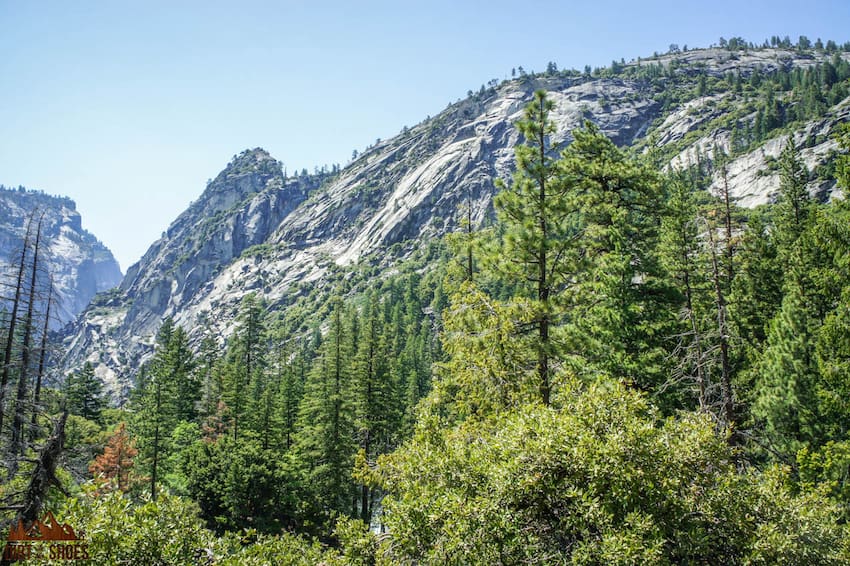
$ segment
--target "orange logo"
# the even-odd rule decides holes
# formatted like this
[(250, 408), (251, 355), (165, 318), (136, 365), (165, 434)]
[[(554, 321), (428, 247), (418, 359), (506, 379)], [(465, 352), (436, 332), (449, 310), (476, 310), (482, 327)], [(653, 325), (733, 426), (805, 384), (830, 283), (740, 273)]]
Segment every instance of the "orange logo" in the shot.
[(59, 524), (52, 513), (48, 511), (43, 520), (37, 521), (27, 531), (24, 527), (23, 523), (20, 519), (18, 524), (10, 530), (8, 541), (58, 541), (81, 540), (76, 534), (71, 526), (67, 524)]
[(10, 530), (7, 544), (3, 552), (3, 559), (9, 561), (23, 560), (38, 557), (35, 550), (38, 542), (50, 542), (49, 549), (49, 559), (82, 560), (89, 559), (88, 547), (69, 524), (60, 524), (51, 511), (47, 513), (41, 521), (37, 520), (27, 529), (21, 519)]

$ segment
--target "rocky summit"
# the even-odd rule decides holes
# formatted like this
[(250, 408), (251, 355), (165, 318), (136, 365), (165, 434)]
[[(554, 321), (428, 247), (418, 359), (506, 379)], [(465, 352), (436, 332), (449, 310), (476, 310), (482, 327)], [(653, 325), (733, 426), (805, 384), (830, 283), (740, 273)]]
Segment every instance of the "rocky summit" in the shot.
[(9, 280), (16, 272), (28, 225), (32, 218), (31, 234), (34, 239), (36, 226), (42, 218), (42, 240), (44, 244), (40, 251), (40, 260), (52, 279), (57, 306), (51, 310), (51, 327), (56, 329), (72, 321), (82, 312), (97, 293), (113, 288), (121, 282), (122, 276), (119, 266), (109, 249), (93, 235), (82, 228), (82, 221), (73, 200), (63, 197), (56, 197), (21, 187), (13, 189), (0, 186), (0, 260), (4, 276)]
[(285, 308), (305, 286), (321, 286), (328, 274), (378, 256), (382, 267), (390, 266), (425, 241), (457, 230), (468, 213), (475, 225), (491, 218), (496, 179), (508, 179), (514, 167), (514, 147), (521, 139), (514, 125), (535, 90), (545, 89), (556, 104), (554, 142), (569, 143), (571, 130), (590, 120), (618, 145), (653, 155), (669, 169), (713, 164), (721, 150), (729, 156), (722, 175), (713, 168), (714, 188), (724, 181), (739, 205), (751, 207), (771, 201), (779, 185), (776, 158), (787, 143), (795, 144), (809, 170), (809, 191), (823, 199), (833, 198), (834, 181), (823, 173), (838, 149), (830, 134), (850, 116), (850, 98), (810, 102), (781, 90), (765, 95), (760, 82), (813, 69), (831, 72), (845, 64), (848, 54), (771, 48), (678, 51), (590, 72), (548, 70), (546, 74), (524, 74), (500, 83), (496, 81), (393, 138), (377, 143), (344, 167), (329, 174), (285, 176), (281, 164), (260, 148), (239, 153), (126, 275), (117, 290), (96, 297), (67, 338), (66, 370), (91, 360), (116, 401), (126, 398), (138, 367), (152, 351), (153, 338), (164, 317), (172, 317), (197, 342), (205, 328), (223, 339), (231, 332), (238, 305), (245, 294), (258, 293), (273, 308)]

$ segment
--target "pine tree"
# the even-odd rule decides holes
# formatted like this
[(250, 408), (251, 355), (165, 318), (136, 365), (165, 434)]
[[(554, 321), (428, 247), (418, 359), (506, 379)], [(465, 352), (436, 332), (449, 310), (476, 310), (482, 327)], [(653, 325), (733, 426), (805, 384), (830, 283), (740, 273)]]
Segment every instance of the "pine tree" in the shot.
[(797, 450), (817, 437), (818, 416), (816, 411), (815, 388), (817, 370), (814, 357), (813, 322), (804, 305), (804, 298), (796, 287), (784, 296), (781, 310), (771, 324), (765, 351), (758, 366), (759, 381), (756, 388), (756, 397), (752, 409), (753, 415), (763, 423), (765, 433), (772, 445), (782, 453), (793, 457)]
[(750, 358), (758, 354), (767, 336), (767, 325), (781, 306), (783, 273), (779, 262), (774, 230), (766, 221), (764, 214), (757, 211), (752, 211), (748, 220), (746, 229), (741, 238), (737, 259), (738, 267), (730, 300), (730, 318), (735, 326), (736, 334), (746, 347)]
[[(443, 313), (444, 328), (440, 337), (446, 360), (436, 365), (435, 371), (437, 378), (426, 405), (428, 412), (436, 411), (450, 422), (467, 419), (485, 417), (497, 411), (535, 401), (540, 402), (539, 382), (535, 371), (529, 371), (529, 359), (535, 352), (534, 341), (538, 337), (532, 332), (517, 332), (517, 328), (532, 325), (534, 312), (527, 301), (515, 300), (502, 302), (494, 299), (470, 282), (465, 282), (451, 299), (449, 307)], [(400, 373), (406, 408), (404, 427), (405, 431), (412, 431), (416, 415), (411, 409), (422, 393), (408, 370)]]
[(166, 373), (174, 383), (174, 389), (176, 396), (174, 400), (174, 416), (177, 421), (184, 421), (191, 422), (196, 420), (198, 415), (198, 404), (200, 400), (200, 383), (195, 372), (195, 360), (186, 331), (179, 327), (175, 327), (165, 347), (161, 361), (162, 365), (160, 371)]
[(199, 416), (202, 420), (215, 414), (223, 393), (222, 374), (219, 365), (219, 346), (209, 330), (202, 340), (197, 358), (195, 369), (195, 379), (200, 385), (200, 391)]
[(272, 441), (278, 438), (280, 429), (276, 404), (279, 395), (284, 373), (280, 371), (272, 373), (265, 367), (256, 373), (253, 385), (257, 401), (253, 404), (252, 415), (252, 429), (259, 432), (263, 449), (267, 450), (271, 447)]
[(525, 111), (524, 116), (516, 125), (526, 142), (516, 148), (517, 170), (510, 185), (499, 182), (500, 191), (494, 199), (497, 216), (505, 231), (502, 247), (496, 260), (497, 268), (503, 277), (519, 283), (521, 296), (530, 300), (533, 315), (526, 328), (534, 332), (537, 338), (534, 344), (539, 396), (540, 401), (547, 406), (551, 401), (553, 361), (557, 356), (557, 346), (551, 334), (552, 327), (560, 315), (554, 302), (555, 296), (569, 280), (571, 275), (568, 270), (574, 235), (566, 220), (572, 209), (565, 186), (557, 174), (550, 137), (555, 131), (555, 124), (548, 118), (555, 105), (543, 91), (537, 91)]
[(568, 329), (575, 371), (587, 375), (601, 373), (622, 379), (644, 389), (654, 389), (667, 379), (666, 354), (663, 343), (676, 321), (670, 309), (674, 299), (660, 264), (657, 249), (662, 209), (661, 179), (648, 164), (628, 156), (620, 150), (593, 125), (586, 122), (585, 127), (573, 132), (574, 140), (564, 151), (558, 165), (562, 181), (571, 188), (577, 208), (570, 223), (574, 261), (562, 263), (569, 271), (562, 276), (572, 282), (564, 294), (570, 317)]
[(237, 327), (229, 342), (223, 370), (224, 393), (223, 398), (230, 411), (231, 425), (234, 439), (238, 440), (241, 427), (255, 427), (262, 396), (267, 386), (265, 353), (267, 348), (265, 323), (263, 319), (263, 304), (254, 294), (244, 296), (237, 321)]
[[(174, 324), (172, 319), (166, 318), (158, 331), (154, 357), (141, 369), (132, 405), (134, 412), (134, 428), (138, 439), (140, 462), (143, 470), (150, 473), (151, 499), (157, 500), (157, 484), (165, 475), (164, 465), (170, 450), (169, 442), (172, 432), (180, 419), (194, 414), (197, 397), (197, 389), (189, 384), (194, 382), (192, 371), (193, 355), (189, 349), (185, 332)], [(192, 397), (179, 399), (180, 392), (192, 391)]]
[(316, 360), (309, 374), (299, 412), (298, 423), (299, 432), (294, 449), (294, 456), (303, 476), (305, 486), (312, 491), (320, 514), (332, 512), (352, 513), (356, 503), (354, 487), (351, 477), (354, 454), (356, 450), (354, 428), (349, 365), (352, 355), (344, 324), (343, 306), (341, 300), (335, 298), (329, 323), (329, 329), (320, 346)]
[(99, 422), (102, 410), (106, 407), (106, 401), (103, 396), (103, 385), (100, 379), (96, 377), (94, 367), (90, 362), (86, 362), (81, 371), (70, 374), (66, 379), (65, 386), (65, 394), (67, 406), (69, 413), (94, 421)]
[(792, 139), (788, 139), (779, 159), (780, 181), (778, 200), (774, 208), (777, 246), (783, 268), (786, 272), (790, 267), (789, 263), (795, 243), (809, 224), (812, 214), (812, 203), (807, 190), (808, 171), (800, 160)]
[[(353, 364), (352, 375), (355, 426), (360, 450), (367, 462), (374, 464), (378, 455), (389, 452), (399, 442), (398, 433), (401, 427), (401, 411), (398, 384), (392, 378), (387, 357), (387, 342), (383, 334), (379, 317), (380, 311), (376, 296), (372, 294), (367, 303), (362, 318), (360, 339), (356, 345), (356, 352)], [(371, 520), (374, 495), (369, 485), (363, 484), (360, 489), (360, 518), (368, 524)]]
[(830, 440), (842, 440), (847, 416), (841, 408), (845, 402), (837, 400), (844, 394), (845, 386), (835, 378), (840, 375), (841, 359), (847, 354), (837, 333), (844, 326), (848, 281), (850, 277), (850, 237), (847, 230), (850, 211), (841, 203), (824, 210), (817, 210), (812, 216), (810, 224), (794, 242), (784, 280), (785, 293), (780, 311), (771, 323), (764, 352), (756, 367), (753, 414), (763, 426), (766, 436), (779, 452), (791, 458), (802, 448), (816, 449)]
[(168, 449), (167, 443), (171, 431), (176, 423), (172, 403), (174, 396), (172, 384), (166, 376), (149, 367), (143, 367), (140, 372), (133, 402), (134, 414), (133, 428), (136, 432), (138, 440), (140, 463), (145, 471), (149, 472), (151, 499), (155, 501), (157, 497), (157, 485), (163, 475), (161, 468)]
[(284, 448), (287, 452), (293, 447), (297, 430), (297, 422), (299, 406), (303, 397), (309, 361), (313, 354), (310, 350), (308, 344), (304, 343), (300, 345), (294, 354), (287, 348), (281, 346), (278, 352), (277, 361), (277, 371), (279, 376), (280, 386), (276, 402), (277, 418), (280, 428), (280, 434)]
[[(850, 283), (844, 287), (836, 309), (826, 317), (819, 332), (815, 348), (815, 359), (820, 377), (817, 390), (817, 396), (820, 407), (819, 413), (823, 437), (821, 441), (833, 441), (838, 442), (850, 440), (850, 307)], [(845, 483), (850, 480), (845, 475)]]

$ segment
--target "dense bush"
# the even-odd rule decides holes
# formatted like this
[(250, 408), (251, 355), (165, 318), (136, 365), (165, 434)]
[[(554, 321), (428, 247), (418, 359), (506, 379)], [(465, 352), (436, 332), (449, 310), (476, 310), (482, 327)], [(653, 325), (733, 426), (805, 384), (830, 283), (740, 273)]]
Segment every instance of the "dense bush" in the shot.
[(446, 431), (435, 422), (421, 425), (414, 439), (394, 454), (381, 458), (377, 479), (391, 495), (384, 499), (384, 518), (394, 542), (384, 555), (395, 562), (432, 564), (638, 564), (655, 563), (748, 564), (752, 563), (841, 564), (850, 558), (846, 529), (836, 526), (837, 509), (817, 493), (795, 496), (788, 487), (786, 471), (775, 467), (764, 473), (736, 471), (736, 453), (716, 433), (710, 420), (695, 414), (662, 420), (643, 396), (618, 386), (592, 386), (584, 391), (575, 390), (571, 401), (559, 410), (535, 404), (480, 420), (472, 419)]

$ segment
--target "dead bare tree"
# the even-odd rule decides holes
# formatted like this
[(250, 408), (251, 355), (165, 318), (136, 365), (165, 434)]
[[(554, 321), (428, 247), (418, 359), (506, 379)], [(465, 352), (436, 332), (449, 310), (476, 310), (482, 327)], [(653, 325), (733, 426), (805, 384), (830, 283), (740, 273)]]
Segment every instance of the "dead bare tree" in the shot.
[(33, 397), (33, 404), (31, 418), (30, 439), (31, 443), (35, 438), (38, 431), (37, 417), (40, 409), (42, 384), (44, 380), (48, 347), (49, 326), (53, 296), (53, 280), (51, 275), (49, 282), (48, 289), (48, 297), (46, 303), (39, 356), (39, 362), (37, 371)]
[[(10, 510), (18, 511), (11, 524), (22, 522), (26, 528), (33, 524), (41, 515), (45, 500), (51, 487), (55, 487), (65, 495), (70, 496), (56, 476), (56, 470), (64, 447), (65, 431), (65, 425), (68, 413), (66, 408), (54, 422), (52, 432), (39, 451), (39, 456), (33, 462), (34, 466), (30, 476), (28, 485), (19, 504), (5, 505), (1, 509)], [(4, 559), (0, 558), (0, 565), (11, 563)]]
[(7, 333), (2, 370), (0, 374), (0, 432), (2, 432), (5, 409), (5, 395), (11, 372), (12, 360), (18, 313), (21, 304), (23, 289), (23, 283), (26, 267), (26, 260), (34, 213), (29, 216), (17, 271), (15, 290)]
[(711, 275), (715, 293), (715, 301), (718, 338), (721, 366), (720, 384), (721, 398), (721, 410), (723, 423), (727, 429), (727, 435), (731, 442), (734, 437), (735, 430), (734, 407), (734, 401), (732, 385), (732, 370), (729, 353), (729, 329), (727, 321), (727, 304), (722, 281), (723, 275), (719, 264), (716, 243), (713, 233), (714, 228), (710, 223), (708, 227), (709, 247), (712, 271)]
[(27, 309), (24, 321), (24, 331), (22, 340), (20, 369), (18, 375), (17, 392), (15, 401), (10, 450), (10, 477), (16, 470), (17, 456), (23, 456), (26, 446), (24, 430), (28, 384), (32, 350), (32, 339), (34, 327), (35, 305), (37, 301), (37, 283), (44, 212), (42, 212), (37, 225), (30, 274)]

